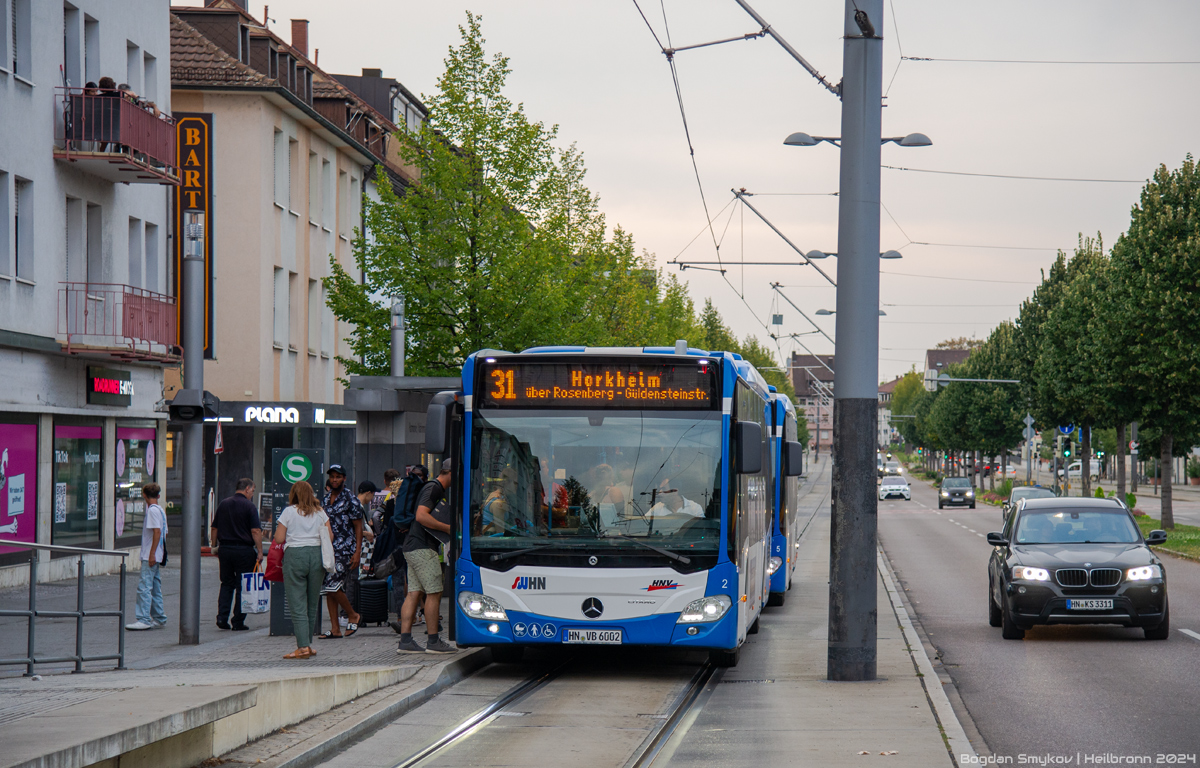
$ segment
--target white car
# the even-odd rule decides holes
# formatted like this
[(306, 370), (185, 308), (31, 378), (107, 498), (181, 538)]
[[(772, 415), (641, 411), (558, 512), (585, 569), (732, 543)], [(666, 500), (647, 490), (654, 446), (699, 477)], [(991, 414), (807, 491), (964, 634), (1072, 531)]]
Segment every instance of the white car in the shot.
[(911, 492), (909, 484), (903, 477), (891, 476), (887, 476), (882, 479), (879, 488), (879, 500), (881, 501), (898, 495), (907, 501), (911, 500)]
[[(1065, 471), (1068, 480), (1075, 481), (1080, 481), (1082, 470), (1082, 461), (1073, 461), (1068, 466)], [(1091, 460), (1089, 470), (1089, 476), (1093, 480), (1098, 479), (1099, 467), (1099, 460)], [(1064, 474), (1064, 470), (1060, 468), (1057, 475), (1061, 478)]]

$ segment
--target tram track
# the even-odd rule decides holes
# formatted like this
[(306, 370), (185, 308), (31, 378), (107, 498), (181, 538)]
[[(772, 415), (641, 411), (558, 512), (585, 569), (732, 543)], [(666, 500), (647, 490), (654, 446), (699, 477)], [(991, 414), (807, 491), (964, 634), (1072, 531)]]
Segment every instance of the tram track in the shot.
[[(572, 657), (527, 678), (453, 726), (435, 741), (394, 764), (391, 768), (415, 768), (433, 763), (480, 733), (499, 718), (509, 714), (518, 715), (528, 714), (514, 710), (517, 705), (551, 685), (582, 660), (578, 657)], [(668, 759), (721, 678), (725, 670), (705, 661), (697, 669), (671, 703), (666, 714), (661, 716), (662, 724), (651, 731), (624, 764), (622, 768), (650, 768), (661, 758)]]

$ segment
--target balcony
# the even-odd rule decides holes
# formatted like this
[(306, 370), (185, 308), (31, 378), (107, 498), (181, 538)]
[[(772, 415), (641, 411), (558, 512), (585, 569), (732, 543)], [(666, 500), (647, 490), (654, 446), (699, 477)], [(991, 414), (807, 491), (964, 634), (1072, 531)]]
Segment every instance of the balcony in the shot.
[(174, 118), (158, 113), (156, 108), (135, 100), (116, 90), (58, 87), (62, 94), (54, 154), (56, 159), (71, 163), (93, 175), (115, 182), (177, 185), (179, 181), (176, 154), (176, 132)]
[(177, 332), (176, 298), (126, 285), (63, 282), (58, 294), (58, 336), (63, 339), (64, 351), (71, 354), (171, 363), (180, 360)]

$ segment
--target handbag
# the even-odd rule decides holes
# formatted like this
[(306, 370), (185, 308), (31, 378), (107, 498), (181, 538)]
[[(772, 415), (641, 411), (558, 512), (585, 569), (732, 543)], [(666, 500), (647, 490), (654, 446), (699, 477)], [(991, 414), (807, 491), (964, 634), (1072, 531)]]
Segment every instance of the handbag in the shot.
[(377, 562), (374, 566), (374, 576), (378, 579), (386, 579), (398, 569), (393, 552)]
[(260, 614), (270, 612), (270, 587), (265, 578), (261, 563), (258, 563), (254, 571), (241, 574), (241, 600), (240, 605), (242, 613), (251, 614)]
[(327, 573), (334, 573), (337, 569), (337, 565), (330, 533), (327, 523), (321, 526), (319, 533), (320, 539), (322, 566)]
[(273, 541), (270, 546), (266, 562), (264, 574), (264, 580), (270, 582), (283, 582), (282, 564), (284, 552), (284, 548), (283, 544)]

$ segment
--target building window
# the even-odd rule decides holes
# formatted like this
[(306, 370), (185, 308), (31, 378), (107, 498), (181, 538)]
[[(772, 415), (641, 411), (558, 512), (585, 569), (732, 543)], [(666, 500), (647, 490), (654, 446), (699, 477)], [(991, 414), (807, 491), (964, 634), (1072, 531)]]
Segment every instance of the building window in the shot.
[(14, 206), (13, 229), (14, 258), (13, 273), (16, 277), (29, 280), (34, 279), (34, 202), (31, 181), (17, 177), (14, 184)]
[(85, 14), (84, 19), (84, 51), (83, 55), (84, 67), (84, 82), (97, 82), (100, 78), (100, 38), (99, 21)]
[(330, 161), (322, 158), (321, 183), (322, 192), (321, 197), (322, 223), (325, 229), (332, 229), (332, 222), (331, 213), (333, 209), (332, 200), (334, 196), (334, 191), (332, 188), (332, 167)]
[(144, 287), (143, 278), (143, 245), (142, 241), (143, 235), (142, 220), (130, 216), (128, 226), (128, 273), (127, 284), (134, 287)]
[(282, 207), (286, 202), (286, 193), (284, 189), (284, 180), (282, 176), (283, 167), (286, 161), (283, 153), (287, 150), (283, 132), (277, 129), (274, 132), (273, 153), (274, 202)]
[(135, 539), (140, 539), (145, 513), (145, 502), (141, 491), (142, 485), (154, 481), (155, 475), (157, 430), (150, 424), (141, 427), (131, 426), (118, 427), (116, 433), (114, 478), (115, 486), (115, 503), (113, 513), (114, 537), (118, 546), (135, 543)]
[(302, 305), (300, 301), (301, 297), (298, 289), (299, 275), (294, 272), (288, 272), (288, 305), (287, 309), (288, 327), (288, 348), (295, 352), (298, 348), (297, 342), (301, 339), (300, 317)]
[(53, 444), (54, 455), (52, 544), (73, 546), (98, 546), (100, 542), (100, 520), (102, 461), (102, 429), (98, 426), (55, 425)]
[(140, 94), (149, 101), (153, 102), (157, 102), (158, 98), (157, 89), (157, 58), (145, 52), (143, 56), (143, 85)]
[(9, 19), (10, 35), (10, 60), (12, 73), (30, 80), (31, 77), (31, 0), (11, 0), (11, 14)]
[(103, 248), (103, 210), (100, 205), (88, 203), (86, 207), (86, 269), (85, 282), (92, 283), (105, 283), (105, 262)]
[(6, 172), (0, 170), (0, 275), (11, 275), (11, 232), (12, 222), (9, 212), (10, 205), (9, 176)]
[(296, 196), (294, 189), (294, 185), (298, 182), (300, 177), (298, 164), (299, 160), (299, 141), (289, 138), (288, 144), (287, 169), (287, 209), (295, 213), (297, 206), (293, 203)]
[(308, 327), (307, 342), (307, 347), (310, 354), (316, 355), (320, 349), (321, 325), (321, 287), (319, 281), (311, 279), (308, 282), (307, 323)]
[(81, 86), (82, 69), (80, 59), (81, 47), (80, 32), (80, 11), (69, 3), (64, 3), (64, 30), (63, 41), (64, 45), (63, 66), (63, 74), (71, 86)]
[(154, 224), (146, 223), (144, 240), (145, 260), (145, 269), (143, 287), (151, 291), (160, 292), (159, 272), (160, 273), (159, 257), (158, 226)]
[(347, 213), (347, 201), (349, 197), (349, 179), (348, 174), (344, 171), (339, 171), (338, 178), (337, 205), (337, 211), (338, 233), (340, 237), (345, 238), (347, 234), (347, 230), (346, 223), (348, 218)]
[(275, 347), (281, 348), (287, 344), (287, 278), (285, 270), (279, 267), (274, 267), (273, 294), (273, 342)]
[(318, 155), (310, 150), (308, 168), (308, 215), (310, 223), (316, 224), (318, 220), (318, 213), (320, 209), (320, 168)]
[(320, 307), (322, 314), (321, 337), (321, 351), (326, 356), (332, 355), (334, 342), (334, 325), (335, 321), (332, 311), (328, 305), (329, 298), (328, 293), (328, 289), (322, 284), (321, 289)]
[(125, 82), (135, 94), (142, 95), (142, 66), (143, 62), (140, 47), (127, 40), (127, 70)]

